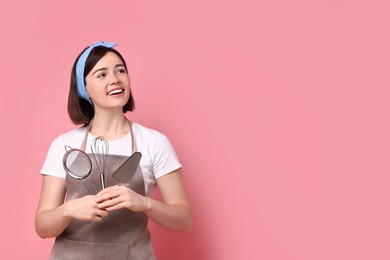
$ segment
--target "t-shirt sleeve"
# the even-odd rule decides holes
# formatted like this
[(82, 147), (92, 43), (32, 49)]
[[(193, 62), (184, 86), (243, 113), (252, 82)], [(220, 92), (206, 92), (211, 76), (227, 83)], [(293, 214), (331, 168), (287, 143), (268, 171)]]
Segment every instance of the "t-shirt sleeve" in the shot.
[(156, 179), (182, 167), (182, 166), (172, 145), (168, 138), (163, 134), (159, 132), (155, 132), (153, 140), (152, 139), (153, 147), (151, 154), (152, 159), (153, 163), (153, 172)]
[(58, 177), (66, 179), (66, 172), (63, 167), (62, 163), (63, 157), (66, 151), (65, 148), (62, 136), (58, 136), (51, 144), (45, 160), (42, 168), (40, 172), (41, 174), (46, 175)]

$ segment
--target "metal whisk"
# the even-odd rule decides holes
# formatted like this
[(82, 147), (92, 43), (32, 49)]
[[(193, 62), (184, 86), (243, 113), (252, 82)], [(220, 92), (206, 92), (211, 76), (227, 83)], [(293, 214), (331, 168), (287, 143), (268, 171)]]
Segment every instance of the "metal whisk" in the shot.
[(104, 178), (104, 174), (106, 155), (108, 154), (109, 150), (109, 145), (107, 141), (104, 137), (100, 136), (95, 138), (92, 142), (92, 146), (91, 147), (93, 157), (98, 168), (100, 173), (100, 178), (102, 190), (106, 187)]

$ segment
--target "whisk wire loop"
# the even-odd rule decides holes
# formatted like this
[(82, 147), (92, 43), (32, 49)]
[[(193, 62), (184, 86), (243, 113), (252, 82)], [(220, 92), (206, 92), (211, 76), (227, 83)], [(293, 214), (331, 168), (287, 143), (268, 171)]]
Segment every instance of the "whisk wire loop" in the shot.
[(109, 145), (107, 141), (104, 137), (100, 136), (95, 138), (92, 142), (92, 144), (91, 148), (93, 157), (96, 164), (100, 173), (100, 178), (102, 190), (106, 187), (104, 177), (105, 162), (107, 155), (109, 152)]

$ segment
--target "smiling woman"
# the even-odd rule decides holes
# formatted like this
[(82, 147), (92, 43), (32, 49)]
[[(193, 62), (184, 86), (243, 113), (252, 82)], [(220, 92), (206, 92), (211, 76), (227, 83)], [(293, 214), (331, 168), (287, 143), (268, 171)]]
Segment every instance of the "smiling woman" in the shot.
[[(192, 215), (181, 175), (181, 165), (171, 144), (166, 136), (159, 132), (128, 120), (123, 113), (134, 110), (134, 104), (126, 62), (118, 51), (112, 48), (116, 45), (105, 42), (98, 42), (85, 49), (76, 60), (72, 70), (68, 104), (68, 113), (73, 122), (82, 126), (59, 136), (52, 143), (41, 171), (43, 178), (42, 189), (35, 221), (37, 234), (43, 238), (56, 237), (50, 259), (155, 259), (147, 224), (149, 218), (166, 229), (177, 231), (188, 231), (192, 225)], [(97, 138), (107, 140), (108, 145), (104, 155), (103, 183), (99, 178), (100, 163), (92, 164), (91, 174), (81, 181), (67, 174), (63, 166), (63, 158), (66, 152), (65, 147), (78, 149), (89, 156), (96, 155), (96, 149), (90, 147)], [(124, 162), (135, 153), (143, 155), (133, 173), (129, 171), (130, 181), (124, 184), (116, 181), (115, 174)], [(158, 186), (164, 201), (153, 200), (153, 193)], [(84, 167), (76, 157), (69, 167)], [(96, 189), (102, 184), (102, 190)]]
[[(116, 44), (105, 43), (98, 42), (85, 49), (79, 56), (73, 67), (71, 75), (71, 84), (68, 101), (68, 112), (70, 117), (75, 124), (88, 124), (95, 114), (95, 104), (92, 102), (89, 91), (94, 92), (99, 91), (93, 87), (94, 85), (105, 84), (108, 86), (102, 86), (106, 92), (120, 89), (127, 95), (127, 101), (122, 107), (123, 113), (134, 110), (134, 100), (130, 88), (130, 80), (127, 71), (127, 66), (125, 61), (121, 54), (116, 50), (112, 48)], [(110, 73), (110, 62), (112, 62), (112, 68)], [(126, 86), (128, 89), (124, 90)], [(84, 84), (88, 81), (87, 85)], [(90, 55), (86, 57), (86, 54)]]
[(110, 52), (108, 52), (104, 57), (97, 62), (94, 68), (86, 77), (87, 84), (86, 87), (87, 92), (94, 105), (95, 113), (96, 113), (98, 109), (110, 107), (119, 109), (125, 105), (129, 99), (130, 91), (130, 82), (126, 68), (117, 54)]

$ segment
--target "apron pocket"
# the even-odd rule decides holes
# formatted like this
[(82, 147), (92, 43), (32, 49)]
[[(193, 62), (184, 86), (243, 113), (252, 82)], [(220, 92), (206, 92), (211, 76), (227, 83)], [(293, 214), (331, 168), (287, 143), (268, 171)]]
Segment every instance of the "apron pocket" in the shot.
[(129, 251), (128, 245), (124, 244), (108, 243), (102, 243), (83, 241), (72, 240), (63, 238), (56, 241), (52, 250), (50, 260), (95, 260), (118, 259), (128, 259), (128, 255)]

